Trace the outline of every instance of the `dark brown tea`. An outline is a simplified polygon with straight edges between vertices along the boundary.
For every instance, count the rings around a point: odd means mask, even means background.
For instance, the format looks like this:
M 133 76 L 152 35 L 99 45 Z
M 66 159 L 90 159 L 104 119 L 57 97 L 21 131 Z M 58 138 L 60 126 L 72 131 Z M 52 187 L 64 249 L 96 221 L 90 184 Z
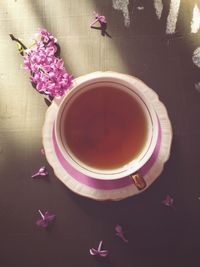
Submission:
M 145 113 L 136 99 L 126 92 L 116 88 L 99 86 L 82 92 L 82 93 L 73 100 L 72 104 L 68 103 L 69 107 L 63 120 L 64 124 L 63 132 L 64 143 L 66 143 L 72 154 L 83 163 L 94 168 L 103 169 L 108 169 L 119 168 L 136 158 L 143 148 L 147 137 L 147 119 Z

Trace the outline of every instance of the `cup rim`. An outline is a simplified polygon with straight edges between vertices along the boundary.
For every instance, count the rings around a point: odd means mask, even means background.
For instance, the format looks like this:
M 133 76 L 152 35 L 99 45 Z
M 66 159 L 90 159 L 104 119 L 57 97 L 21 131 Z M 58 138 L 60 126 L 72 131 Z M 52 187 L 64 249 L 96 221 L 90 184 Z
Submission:
M 138 171 L 148 161 L 152 154 L 156 146 L 157 141 L 158 137 L 158 125 L 157 116 L 155 111 L 151 103 L 146 99 L 144 94 L 141 93 L 138 87 L 125 79 L 111 75 L 105 74 L 107 75 L 96 75 L 96 77 L 89 77 L 83 81 L 74 84 L 73 86 L 66 94 L 62 99 L 59 106 L 55 122 L 55 138 L 58 146 L 64 158 L 76 169 L 86 175 L 93 178 L 105 180 L 113 180 L 122 178 Z M 62 114 L 66 104 L 73 95 L 81 88 L 87 87 L 93 84 L 102 82 L 113 83 L 126 87 L 132 90 L 140 99 L 146 107 L 146 112 L 148 112 L 151 121 L 152 131 L 150 140 L 147 145 L 144 155 L 138 159 L 133 160 L 128 163 L 126 168 L 116 168 L 112 170 L 99 170 L 86 165 L 80 161 L 78 162 L 66 152 L 66 150 L 62 142 L 60 134 L 60 122 Z M 142 153 L 138 154 L 141 156 Z

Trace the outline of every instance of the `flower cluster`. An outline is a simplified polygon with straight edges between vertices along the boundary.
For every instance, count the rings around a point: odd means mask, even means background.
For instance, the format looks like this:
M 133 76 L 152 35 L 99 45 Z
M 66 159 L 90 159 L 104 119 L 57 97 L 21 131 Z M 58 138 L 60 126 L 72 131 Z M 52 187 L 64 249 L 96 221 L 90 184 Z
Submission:
M 64 66 L 64 61 L 56 56 L 57 48 L 57 41 L 48 31 L 44 29 L 40 29 L 37 33 L 34 39 L 34 46 L 30 48 L 25 50 L 24 59 L 24 63 L 25 69 L 29 70 L 31 74 L 30 78 L 33 83 L 38 91 L 45 94 L 49 95 L 53 97 L 58 96 L 62 96 L 66 90 L 71 86 L 73 77 L 69 74 L 67 72 Z

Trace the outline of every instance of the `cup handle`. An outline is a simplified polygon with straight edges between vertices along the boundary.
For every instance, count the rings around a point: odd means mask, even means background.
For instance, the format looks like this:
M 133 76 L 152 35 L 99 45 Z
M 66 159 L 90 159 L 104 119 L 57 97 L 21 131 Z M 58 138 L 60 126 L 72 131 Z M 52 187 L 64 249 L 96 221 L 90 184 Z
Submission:
M 146 182 L 142 176 L 137 172 L 134 173 L 129 176 L 132 178 L 135 185 L 138 189 L 139 190 L 143 190 L 146 186 L 147 185 Z

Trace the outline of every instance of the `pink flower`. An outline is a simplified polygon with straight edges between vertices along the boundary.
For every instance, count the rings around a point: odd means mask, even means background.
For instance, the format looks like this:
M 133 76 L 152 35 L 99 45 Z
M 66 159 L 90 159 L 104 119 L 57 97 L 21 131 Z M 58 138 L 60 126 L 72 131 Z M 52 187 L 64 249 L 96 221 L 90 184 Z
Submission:
M 175 209 L 174 203 L 174 199 L 169 195 L 168 194 L 162 202 L 162 204 L 164 204 L 166 206 L 171 207 Z
M 31 74 L 30 80 L 35 84 L 36 88 L 39 92 L 47 95 L 56 96 L 62 96 L 69 87 L 71 86 L 73 77 L 69 74 L 67 72 L 64 66 L 64 61 L 61 59 L 55 56 L 57 49 L 57 41 L 47 30 L 43 29 L 39 29 L 35 37 L 35 46 L 29 49 L 25 49 L 24 61 L 24 65 L 25 69 L 29 70 Z
M 109 254 L 108 251 L 109 250 L 104 250 L 100 249 L 102 248 L 102 245 L 103 241 L 100 241 L 100 242 L 97 249 L 91 248 L 90 251 L 90 255 L 95 256 L 105 257 Z
M 45 166 L 43 166 L 38 170 L 40 171 L 38 171 L 34 174 L 31 176 L 33 178 L 39 176 L 47 176 L 48 174 L 48 173 Z
M 125 243 L 128 243 L 128 240 L 125 238 L 124 233 L 122 228 L 119 224 L 115 226 L 116 236 L 120 237 Z
M 47 228 L 50 222 L 52 222 L 55 218 L 56 216 L 53 214 L 49 214 L 49 212 L 47 211 L 43 214 L 39 209 L 38 211 L 42 219 L 37 220 L 36 223 L 37 225 L 43 227 L 43 228 Z
M 41 28 L 40 28 L 36 34 L 36 39 L 38 36 L 41 38 L 40 42 L 41 40 L 43 45 L 43 43 L 45 44 L 49 44 L 47 43 L 52 42 L 56 43 L 57 41 L 56 37 L 55 39 L 54 36 L 45 29 Z
M 95 18 L 95 20 L 91 23 L 90 27 L 91 27 L 97 22 L 101 23 L 100 24 L 100 25 L 108 23 L 106 21 L 106 20 L 105 16 L 99 15 L 97 14 L 99 13 L 94 12 Z

